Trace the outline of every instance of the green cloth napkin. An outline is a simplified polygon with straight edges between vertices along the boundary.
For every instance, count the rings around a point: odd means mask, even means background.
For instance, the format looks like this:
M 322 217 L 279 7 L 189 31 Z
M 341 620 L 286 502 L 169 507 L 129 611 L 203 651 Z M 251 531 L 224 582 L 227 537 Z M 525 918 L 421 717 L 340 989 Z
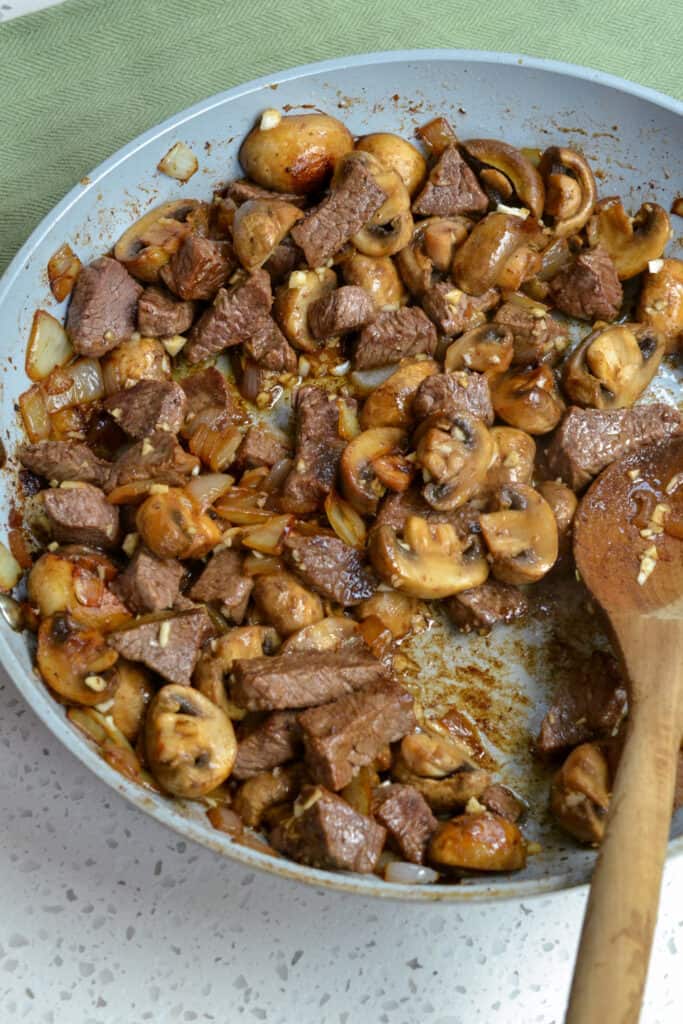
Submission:
M 0 271 L 44 214 L 90 169 L 140 132 L 199 99 L 252 78 L 290 66 L 349 53 L 417 47 L 451 47 L 508 51 L 565 60 L 599 68 L 683 98 L 683 22 L 679 0 L 498 0 L 305 0 L 295 3 L 260 0 L 70 0 L 59 6 L 0 25 Z

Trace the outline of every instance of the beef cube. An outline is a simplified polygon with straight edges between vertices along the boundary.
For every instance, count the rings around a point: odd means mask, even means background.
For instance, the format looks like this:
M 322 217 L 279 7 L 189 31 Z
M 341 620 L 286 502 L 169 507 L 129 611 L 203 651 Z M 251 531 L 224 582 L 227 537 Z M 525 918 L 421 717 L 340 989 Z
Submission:
M 237 179 L 228 183 L 224 190 L 224 195 L 238 205 L 251 200 L 259 199 L 283 201 L 302 208 L 306 202 L 306 196 L 276 192 L 262 187 L 247 179 Z
M 208 300 L 213 298 L 216 293 L 226 282 L 237 265 L 229 243 L 210 240 L 194 232 L 187 235 L 181 243 L 180 247 L 160 273 L 162 279 L 169 289 L 184 300 Z
M 77 481 L 102 486 L 106 483 L 111 468 L 109 463 L 97 457 L 86 444 L 73 441 L 40 441 L 34 444 L 26 444 L 19 447 L 17 454 L 21 464 L 32 472 L 50 481 Z
M 418 423 L 436 413 L 452 419 L 465 412 L 491 425 L 494 420 L 494 416 L 489 385 L 487 379 L 483 374 L 467 371 L 452 371 L 427 377 L 419 386 L 413 402 L 413 415 Z
M 348 784 L 359 767 L 370 764 L 387 745 L 400 739 L 415 728 L 416 722 L 412 695 L 394 680 L 382 679 L 358 692 L 348 693 L 331 703 L 309 709 L 298 716 L 305 748 L 305 759 L 312 778 L 333 791 L 339 790 Z
M 623 292 L 614 263 L 604 247 L 598 246 L 593 249 L 581 252 L 570 266 L 563 269 L 549 281 L 550 295 L 558 309 L 570 316 L 591 321 L 598 320 L 613 321 L 618 314 L 623 298 Z
M 49 518 L 52 537 L 60 543 L 67 544 L 73 543 L 91 547 L 112 548 L 117 545 L 119 537 L 119 512 L 117 508 L 109 504 L 100 489 L 88 483 L 79 483 L 72 486 L 62 486 L 42 492 L 44 508 Z
M 273 847 L 296 861 L 317 868 L 370 873 L 376 869 L 386 836 L 386 830 L 370 818 L 360 814 L 340 797 L 320 787 L 303 787 L 295 808 L 295 815 L 278 824 L 271 833 L 270 840 Z
M 118 425 L 130 436 L 136 438 L 148 437 L 158 431 L 163 431 L 173 434 L 177 433 L 184 421 L 187 403 L 184 391 L 179 385 L 171 381 L 142 380 L 127 389 L 114 393 L 104 403 L 104 407 L 112 416 Z
M 413 212 L 421 216 L 451 216 L 470 213 L 482 213 L 488 208 L 489 200 L 479 184 L 474 173 L 460 154 L 456 145 L 451 145 L 446 148 L 429 175 L 429 179 L 413 203 Z
M 536 743 L 536 750 L 542 757 L 551 756 L 593 739 L 610 737 L 616 733 L 626 713 L 627 707 L 627 694 L 616 660 L 603 652 L 595 651 L 582 670 L 573 677 L 566 689 L 562 690 L 544 717 Z
M 426 849 L 432 834 L 436 830 L 438 823 L 424 797 L 413 787 L 400 783 L 376 788 L 374 795 L 375 810 L 374 815 L 377 821 L 386 828 L 389 837 L 395 847 L 404 860 L 418 864 L 424 863 Z
M 339 399 L 314 385 L 299 388 L 294 404 L 296 419 L 296 446 L 293 467 L 284 483 L 282 493 L 282 506 L 285 511 L 299 515 L 307 515 L 318 509 L 334 484 L 340 459 L 346 443 L 340 436 L 340 402 L 349 400 Z
M 433 355 L 437 346 L 437 332 L 429 319 L 419 308 L 406 306 L 394 311 L 389 310 L 379 313 L 374 322 L 364 327 L 357 342 L 354 354 L 354 367 L 358 370 L 364 370 L 395 363 L 406 357 L 411 357 L 422 354 Z
M 277 285 L 287 280 L 291 272 L 295 270 L 303 261 L 303 254 L 301 250 L 288 236 L 278 245 L 263 266 L 269 275 L 273 285 Z
M 116 487 L 136 481 L 149 479 L 172 486 L 184 486 L 195 468 L 200 466 L 199 460 L 185 451 L 178 443 L 174 435 L 161 431 L 132 445 L 118 457 L 112 465 L 108 482 L 105 489 L 109 492 Z
M 485 313 L 496 306 L 500 298 L 499 292 L 493 287 L 479 296 L 472 296 L 447 282 L 439 282 L 426 290 L 422 297 L 422 305 L 426 313 L 443 335 L 452 337 L 486 323 Z
M 181 385 L 185 393 L 187 402 L 185 422 L 190 425 L 198 416 L 200 421 L 214 429 L 220 429 L 230 424 L 240 424 L 244 418 L 243 412 L 238 404 L 239 400 L 231 391 L 225 376 L 216 367 L 209 367 L 183 378 Z
M 254 324 L 252 334 L 244 343 L 244 352 L 260 366 L 265 369 L 280 372 L 293 373 L 297 367 L 297 357 L 295 352 L 276 323 L 270 315 L 264 315 Z
M 555 433 L 546 455 L 551 475 L 559 477 L 573 490 L 580 490 L 608 465 L 625 455 L 634 448 L 655 443 L 681 432 L 681 413 L 667 403 L 654 403 L 625 409 L 605 410 L 570 408 Z
M 258 828 L 267 812 L 278 805 L 294 799 L 299 792 L 303 781 L 302 765 L 291 765 L 284 767 L 277 767 L 270 771 L 264 771 L 248 779 L 238 790 L 234 797 L 233 806 L 246 826 L 253 828 Z
M 189 596 L 194 600 L 219 604 L 220 610 L 227 619 L 237 624 L 242 623 L 253 586 L 253 578 L 241 575 L 242 563 L 239 553 L 230 549 L 223 549 L 212 556 L 202 574 L 189 591 Z
M 386 678 L 386 668 L 368 651 L 349 647 L 339 651 L 295 653 L 249 659 L 238 659 L 233 665 L 234 681 L 231 690 L 231 697 L 237 705 L 251 711 L 305 708 L 330 702 L 344 695 Z
M 387 194 L 375 181 L 365 153 L 354 153 L 346 156 L 343 165 L 338 168 L 339 181 L 324 201 L 291 229 L 291 235 L 294 241 L 303 251 L 308 266 L 314 268 L 322 266 L 342 248 L 345 243 L 365 225 L 386 200 Z
M 204 608 L 196 608 L 150 622 L 144 622 L 110 633 L 107 638 L 108 643 L 122 656 L 131 661 L 141 662 L 169 682 L 189 686 L 201 647 L 214 631 L 211 621 Z
M 487 787 L 479 798 L 480 803 L 495 813 L 509 821 L 515 823 L 522 817 L 525 807 L 522 801 L 506 786 L 499 784 L 492 784 Z
M 248 429 L 241 443 L 236 456 L 236 465 L 242 470 L 264 466 L 271 467 L 290 455 L 289 440 L 283 435 L 262 424 L 255 424 Z
M 559 360 L 568 343 L 567 325 L 556 320 L 540 307 L 531 308 L 520 306 L 512 302 L 506 302 L 495 312 L 494 321 L 510 329 L 513 336 L 513 365 L 525 366 L 546 363 L 553 365 Z
M 314 338 L 323 339 L 357 330 L 372 322 L 376 315 L 376 306 L 372 299 L 362 287 L 347 285 L 336 289 L 312 303 L 308 311 L 308 326 Z
M 180 301 L 163 288 L 152 284 L 144 290 L 138 301 L 138 330 L 144 337 L 170 337 L 176 335 L 182 335 L 191 327 L 195 312 L 195 304 L 191 301 Z
M 180 583 L 184 575 L 184 570 L 181 564 L 173 559 L 161 559 L 143 546 L 139 546 L 125 570 L 111 585 L 111 589 L 135 613 L 155 612 L 169 609 L 173 607 L 179 595 Z
M 272 303 L 272 293 L 270 279 L 264 270 L 258 269 L 249 275 L 248 279 L 238 281 L 228 291 L 224 288 L 219 289 L 213 303 L 193 326 L 183 351 L 187 361 L 191 364 L 200 362 L 230 347 L 246 342 L 269 314 Z
M 353 606 L 372 596 L 378 585 L 378 580 L 360 552 L 336 537 L 325 535 L 304 535 L 292 533 L 285 537 L 285 553 L 287 560 L 305 582 L 325 598 L 345 606 Z
M 464 633 L 475 631 L 481 634 L 488 633 L 494 625 L 501 623 L 509 623 L 525 616 L 528 611 L 528 601 L 522 592 L 517 587 L 494 580 L 490 580 L 477 587 L 462 591 L 446 601 L 446 612 L 453 623 Z
M 92 357 L 99 357 L 116 347 L 119 343 L 130 338 L 136 329 L 137 304 L 142 288 L 115 259 L 105 256 L 81 269 L 74 288 L 66 319 L 66 329 L 75 350 L 79 354 Z
M 282 765 L 298 756 L 301 749 L 301 736 L 297 711 L 275 711 L 268 715 L 245 735 L 239 737 L 237 757 L 232 772 L 232 777 L 239 780 L 244 780 Z

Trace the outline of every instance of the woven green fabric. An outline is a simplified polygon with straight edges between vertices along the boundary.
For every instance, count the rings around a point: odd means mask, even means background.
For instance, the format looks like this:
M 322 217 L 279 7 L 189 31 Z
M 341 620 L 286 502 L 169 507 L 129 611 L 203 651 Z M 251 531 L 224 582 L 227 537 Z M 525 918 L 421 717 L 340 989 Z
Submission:
M 259 0 L 68 0 L 66 4 L 0 25 L 0 270 L 38 221 L 74 183 L 100 161 L 143 130 L 201 98 L 257 76 L 302 63 L 349 53 L 415 47 L 451 47 L 512 51 L 593 66 L 683 97 L 683 20 L 677 0 L 546 0 L 542 3 L 527 0 L 367 0 L 306 0 L 297 4 Z

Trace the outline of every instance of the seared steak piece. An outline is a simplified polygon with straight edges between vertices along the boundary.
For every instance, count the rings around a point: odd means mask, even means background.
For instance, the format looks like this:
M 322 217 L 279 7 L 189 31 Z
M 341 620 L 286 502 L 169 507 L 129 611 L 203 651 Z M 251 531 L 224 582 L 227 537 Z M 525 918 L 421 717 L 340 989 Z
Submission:
M 270 278 L 264 270 L 258 268 L 245 280 L 237 282 L 230 289 L 220 288 L 212 304 L 193 326 L 183 351 L 188 362 L 194 364 L 217 354 L 226 348 L 243 343 L 250 339 L 256 329 L 262 327 L 265 318 L 269 316 L 272 300 Z
M 654 403 L 625 409 L 609 410 L 582 409 L 575 407 L 569 409 L 554 435 L 547 454 L 548 465 L 552 476 L 559 476 L 573 490 L 580 490 L 607 466 L 638 446 L 652 444 L 681 432 L 681 413 L 666 403 Z
M 168 381 L 142 380 L 131 387 L 117 392 L 105 400 L 104 406 L 121 428 L 130 436 L 136 438 L 148 437 L 158 431 L 176 434 L 183 424 L 186 410 L 186 398 L 183 390 L 176 382 Z
M 189 426 L 198 416 L 203 423 L 214 429 L 220 429 L 227 425 L 241 423 L 244 416 L 228 386 L 225 376 L 216 367 L 209 367 L 183 378 L 181 385 L 185 393 L 187 401 L 185 423 Z
M 345 606 L 353 606 L 370 597 L 377 590 L 378 580 L 361 553 L 335 536 L 321 535 L 305 535 L 292 533 L 285 537 L 285 554 L 288 562 L 305 582 L 325 598 Z
M 100 489 L 88 483 L 79 483 L 71 487 L 59 487 L 42 492 L 44 508 L 49 518 L 52 536 L 58 543 L 68 544 L 72 543 L 98 548 L 114 548 L 119 540 L 119 512 L 117 508 L 109 504 Z
M 627 711 L 627 693 L 616 660 L 603 652 L 595 651 L 582 670 L 573 677 L 568 687 L 559 693 L 555 701 L 544 717 L 536 743 L 536 751 L 543 756 L 550 756 L 596 738 L 606 738 L 615 734 Z
M 433 414 L 439 413 L 449 419 L 463 413 L 468 413 L 490 425 L 495 421 L 488 381 L 483 374 L 467 371 L 452 371 L 427 377 L 418 387 L 413 403 L 413 414 L 418 423 Z
M 237 179 L 230 182 L 225 186 L 224 195 L 238 205 L 250 200 L 261 199 L 283 201 L 302 208 L 306 202 L 306 196 L 286 193 L 278 193 L 262 187 L 246 179 Z
M 448 282 L 438 282 L 424 292 L 421 300 L 424 310 L 442 334 L 451 337 L 472 329 L 486 322 L 485 313 L 496 306 L 500 298 L 499 291 L 493 287 L 479 296 L 472 296 Z
M 205 608 L 185 611 L 154 621 L 135 624 L 128 628 L 110 632 L 106 641 L 121 655 L 129 660 L 141 662 L 169 682 L 189 686 L 194 668 L 203 644 L 213 632 L 213 627 Z
M 436 830 L 438 823 L 424 797 L 413 787 L 401 784 L 377 787 L 374 792 L 374 815 L 377 821 L 386 828 L 390 839 L 400 855 L 407 861 L 418 864 L 424 863 L 426 849 L 432 834 Z
M 525 808 L 521 800 L 506 786 L 499 784 L 492 784 L 486 788 L 479 798 L 480 803 L 495 813 L 509 821 L 516 823 L 523 815 Z
M 428 317 L 419 308 L 406 306 L 394 311 L 384 311 L 378 314 L 374 322 L 363 328 L 355 348 L 354 359 L 354 368 L 360 370 L 369 369 L 394 363 L 406 357 L 422 354 L 433 355 L 437 345 L 437 332 Z
M 513 365 L 533 365 L 541 363 L 555 364 L 560 358 L 568 343 L 567 325 L 560 322 L 548 314 L 536 316 L 532 310 L 507 301 L 495 312 L 494 321 L 508 327 L 512 331 L 514 348 Z
M 413 203 L 413 212 L 422 216 L 451 216 L 470 213 L 483 213 L 488 207 L 490 201 L 480 186 L 474 173 L 459 153 L 456 145 L 450 145 L 443 153 L 429 175 L 429 179 Z
M 297 357 L 295 352 L 276 323 L 270 315 L 265 315 L 254 324 L 252 334 L 244 343 L 244 350 L 257 364 L 265 369 L 281 372 L 293 373 L 297 366 Z
M 268 715 L 245 735 L 239 738 L 237 756 L 231 777 L 241 780 L 248 779 L 260 773 L 282 765 L 298 756 L 301 750 L 301 736 L 297 711 L 275 711 Z
M 86 444 L 73 441 L 40 441 L 33 444 L 24 444 L 19 447 L 17 454 L 21 464 L 32 472 L 50 481 L 79 481 L 101 486 L 106 483 L 111 468 L 109 463 L 97 457 Z
M 336 186 L 317 208 L 308 213 L 304 220 L 295 224 L 291 231 L 292 240 L 303 250 L 308 267 L 316 268 L 323 265 L 342 248 L 345 243 L 365 225 L 386 200 L 387 195 L 374 179 L 364 153 L 355 153 L 347 156 L 340 171 L 340 179 Z
M 570 266 L 563 269 L 549 281 L 550 294 L 557 308 L 568 315 L 591 321 L 598 320 L 612 321 L 616 318 L 622 302 L 623 292 L 613 261 L 602 245 L 592 249 L 581 252 Z
M 386 837 L 386 830 L 370 818 L 358 813 L 344 800 L 321 787 L 305 786 L 295 805 L 295 815 L 278 824 L 271 832 L 270 840 L 273 847 L 296 861 L 313 867 L 334 870 L 347 870 L 362 873 L 370 873 L 376 868 Z
M 294 465 L 284 483 L 282 493 L 282 505 L 285 511 L 300 515 L 307 515 L 317 510 L 334 484 L 340 459 L 346 443 L 340 435 L 340 408 L 338 402 L 351 400 L 337 398 L 315 385 L 299 388 L 294 403 L 296 418 L 296 432 Z
M 313 780 L 333 790 L 340 790 L 350 782 L 359 767 L 370 764 L 387 745 L 400 739 L 416 727 L 412 695 L 394 680 L 383 678 L 355 693 L 348 693 L 331 703 L 309 709 L 298 716 L 305 748 L 305 759 Z
M 160 276 L 169 289 L 184 300 L 208 300 L 213 298 L 216 293 L 226 282 L 237 265 L 229 243 L 210 240 L 194 232 L 187 235 L 167 265 L 161 269 Z
M 475 631 L 481 634 L 488 633 L 494 625 L 501 623 L 509 623 L 526 615 L 528 611 L 528 601 L 522 592 L 516 586 L 490 580 L 477 587 L 463 591 L 446 601 L 446 611 L 452 623 L 465 633 Z
M 238 450 L 235 461 L 239 469 L 243 470 L 263 466 L 271 467 L 291 454 L 288 438 L 263 424 L 255 424 L 248 429 Z
M 195 302 L 178 300 L 164 288 L 152 284 L 144 290 L 138 301 L 138 330 L 144 337 L 170 337 L 176 335 L 182 335 L 191 327 L 195 312 Z
M 76 352 L 85 356 L 98 357 L 113 349 L 121 342 L 130 338 L 136 329 L 137 302 L 143 289 L 115 259 L 103 256 L 81 270 L 76 281 L 66 320 L 66 330 Z
M 126 568 L 111 585 L 110 589 L 135 613 L 155 612 L 170 609 L 178 599 L 180 583 L 184 575 L 183 566 L 174 559 L 161 559 L 143 546 L 139 546 Z
M 243 621 L 250 595 L 253 588 L 253 578 L 241 575 L 242 563 L 240 553 L 230 549 L 223 549 L 212 556 L 202 574 L 189 591 L 189 595 L 193 600 L 217 603 L 226 618 L 237 624 Z
M 237 705 L 251 711 L 304 708 L 327 703 L 379 680 L 386 680 L 386 669 L 369 651 L 349 647 L 339 651 L 294 653 L 251 659 L 238 659 L 233 666 L 234 682 L 231 689 L 231 697 Z
M 112 465 L 109 479 L 105 489 L 109 492 L 118 486 L 138 480 L 149 479 L 172 486 L 185 486 L 195 467 L 199 466 L 199 460 L 185 451 L 178 443 L 175 436 L 163 431 L 159 432 L 132 445 L 118 457 Z
M 357 330 L 372 322 L 376 315 L 376 306 L 372 299 L 363 288 L 352 285 L 345 285 L 331 292 L 312 303 L 308 311 L 308 325 L 313 336 L 318 339 L 323 339 Z
M 277 285 L 288 279 L 290 273 L 303 262 L 303 254 L 301 250 L 288 236 L 278 245 L 263 266 L 270 276 L 273 285 Z

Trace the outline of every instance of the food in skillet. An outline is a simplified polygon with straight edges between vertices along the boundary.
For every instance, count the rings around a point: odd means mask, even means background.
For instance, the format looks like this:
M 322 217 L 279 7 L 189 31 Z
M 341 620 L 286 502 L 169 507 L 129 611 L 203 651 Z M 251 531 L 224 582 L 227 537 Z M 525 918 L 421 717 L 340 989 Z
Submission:
M 356 138 L 333 116 L 266 113 L 240 146 L 244 174 L 205 201 L 181 198 L 154 208 L 127 230 L 112 251 L 83 266 L 67 244 L 54 254 L 47 271 L 56 298 L 71 296 L 64 326 L 42 309 L 35 316 L 25 362 L 31 386 L 18 402 L 29 442 L 20 447 L 23 523 L 14 522 L 0 572 L 6 588 L 17 585 L 27 625 L 36 635 L 36 664 L 45 683 L 110 764 L 141 785 L 206 804 L 211 824 L 245 843 L 267 837 L 273 849 L 305 865 L 381 874 L 392 881 L 456 880 L 464 873 L 524 868 L 523 803 L 491 772 L 473 726 L 456 708 L 430 719 L 401 679 L 399 648 L 440 606 L 457 630 L 482 632 L 527 616 L 535 587 L 551 573 L 571 572 L 571 527 L 578 496 L 596 474 L 628 449 L 681 432 L 680 412 L 666 404 L 638 404 L 666 354 L 676 355 L 683 340 L 683 263 L 663 255 L 672 233 L 668 213 L 652 202 L 629 216 L 618 198 L 598 198 L 594 174 L 581 152 L 561 147 L 523 152 L 497 139 L 460 141 L 443 116 L 418 129 L 416 145 L 387 132 Z M 540 756 L 566 758 L 552 785 L 551 811 L 581 841 L 599 843 L 626 705 L 613 660 L 596 651 L 582 679 L 546 715 L 537 744 Z M 644 551 L 659 532 L 681 528 L 673 498 L 683 476 L 666 484 L 672 501 L 642 506 Z M 159 167 L 179 178 L 197 168 L 191 155 L 175 146 Z

